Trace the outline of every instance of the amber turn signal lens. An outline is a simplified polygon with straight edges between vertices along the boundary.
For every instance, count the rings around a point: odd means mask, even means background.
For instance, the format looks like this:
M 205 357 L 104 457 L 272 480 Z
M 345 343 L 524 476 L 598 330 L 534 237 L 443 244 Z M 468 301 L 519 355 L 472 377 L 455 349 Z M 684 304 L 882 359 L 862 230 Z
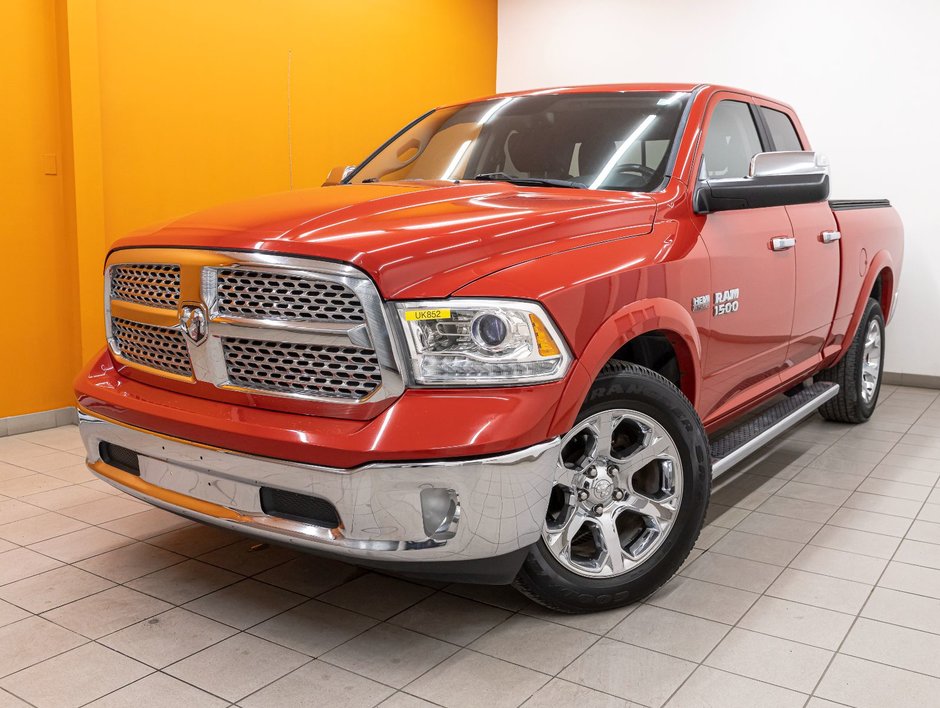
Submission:
M 545 326 L 536 314 L 530 313 L 529 316 L 535 335 L 539 354 L 544 357 L 556 356 L 560 354 L 560 350 Z

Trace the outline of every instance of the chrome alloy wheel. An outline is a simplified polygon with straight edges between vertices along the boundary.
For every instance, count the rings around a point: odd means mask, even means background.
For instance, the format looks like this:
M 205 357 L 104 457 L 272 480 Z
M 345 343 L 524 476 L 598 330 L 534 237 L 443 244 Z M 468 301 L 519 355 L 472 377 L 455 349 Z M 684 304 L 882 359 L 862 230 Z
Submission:
M 876 392 L 880 376 L 882 348 L 882 339 L 881 330 L 878 322 L 874 318 L 869 324 L 865 337 L 863 352 L 861 387 L 861 394 L 863 401 L 867 404 L 871 402 Z
M 613 577 L 634 569 L 650 557 L 662 544 L 674 523 L 682 495 L 682 465 L 677 446 L 662 425 L 640 412 L 624 409 L 613 409 L 593 415 L 578 423 L 564 438 L 556 469 L 556 478 L 542 535 L 544 543 L 556 560 L 569 570 L 585 577 Z

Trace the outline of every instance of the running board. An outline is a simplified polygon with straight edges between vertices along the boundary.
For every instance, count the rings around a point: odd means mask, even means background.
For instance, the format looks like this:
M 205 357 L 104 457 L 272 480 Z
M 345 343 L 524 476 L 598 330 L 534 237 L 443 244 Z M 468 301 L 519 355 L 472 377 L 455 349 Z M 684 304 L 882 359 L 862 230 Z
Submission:
M 712 477 L 717 477 L 739 462 L 789 429 L 814 412 L 827 401 L 839 393 L 839 385 L 831 382 L 818 382 L 806 387 L 798 393 L 785 399 L 731 430 L 726 432 L 710 443 L 712 462 Z

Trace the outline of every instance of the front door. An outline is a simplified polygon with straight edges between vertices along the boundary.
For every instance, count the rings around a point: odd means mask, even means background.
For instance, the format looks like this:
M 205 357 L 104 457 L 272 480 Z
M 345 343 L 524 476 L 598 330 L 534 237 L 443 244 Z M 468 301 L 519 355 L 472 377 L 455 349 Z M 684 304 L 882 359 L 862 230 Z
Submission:
M 711 325 L 703 372 L 702 407 L 706 417 L 743 390 L 777 376 L 785 364 L 793 324 L 795 281 L 795 257 L 792 245 L 792 231 L 786 208 L 781 206 L 715 212 L 706 217 L 701 233 L 711 264 Z M 707 114 L 702 168 L 709 180 L 747 177 L 750 158 L 763 150 L 750 103 L 725 98 L 714 103 Z

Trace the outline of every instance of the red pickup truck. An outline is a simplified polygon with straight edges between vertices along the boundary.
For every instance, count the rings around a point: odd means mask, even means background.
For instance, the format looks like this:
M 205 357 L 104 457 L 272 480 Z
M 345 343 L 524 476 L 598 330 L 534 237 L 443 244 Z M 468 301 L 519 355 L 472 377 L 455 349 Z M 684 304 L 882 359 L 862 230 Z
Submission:
M 333 172 L 327 184 L 205 211 L 117 241 L 107 257 L 105 310 L 108 344 L 77 378 L 76 390 L 89 467 L 103 479 L 134 496 L 187 517 L 388 571 L 481 583 L 514 583 L 534 600 L 562 611 L 587 611 L 637 601 L 664 583 L 686 558 L 704 522 L 712 478 L 817 409 L 829 420 L 861 424 L 871 415 L 879 395 L 886 321 L 894 311 L 904 242 L 899 218 L 886 200 L 829 201 L 829 175 L 790 106 L 748 92 L 711 85 L 596 85 L 516 93 L 435 109 L 407 126 L 356 167 Z

